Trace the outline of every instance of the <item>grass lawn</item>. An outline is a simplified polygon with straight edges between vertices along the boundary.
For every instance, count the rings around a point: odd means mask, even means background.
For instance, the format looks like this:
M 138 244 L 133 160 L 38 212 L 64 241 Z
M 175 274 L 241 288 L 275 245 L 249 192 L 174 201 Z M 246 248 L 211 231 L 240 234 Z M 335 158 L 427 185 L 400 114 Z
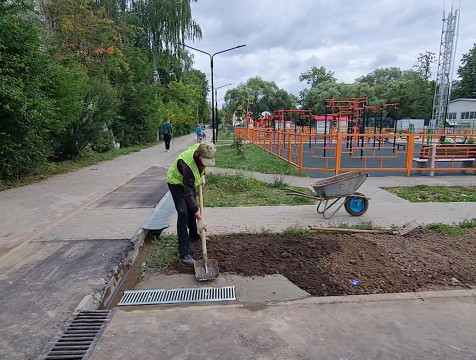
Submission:
M 240 154 L 234 146 L 230 145 L 231 146 L 221 146 L 217 148 L 216 156 L 216 166 L 222 168 L 230 168 L 243 170 L 256 171 L 271 174 L 278 174 L 300 176 L 305 177 L 306 175 L 293 166 L 261 149 L 254 145 L 248 145 L 244 151 L 244 155 Z
M 385 189 L 403 198 L 412 202 L 476 202 L 476 186 L 438 186 L 416 185 L 418 186 L 404 187 L 396 187 L 387 188 Z
M 240 174 L 234 175 L 212 174 L 207 174 L 207 182 L 204 189 L 204 207 L 225 207 L 248 206 L 298 205 L 314 204 L 315 200 L 294 196 L 287 196 L 284 191 L 279 189 L 289 186 L 281 182 L 271 184 L 263 182 L 246 175 Z M 309 189 L 299 188 L 294 188 L 307 193 L 313 195 Z
M 147 255 L 147 259 L 145 265 L 145 269 L 149 271 L 159 271 L 170 266 L 176 262 L 178 257 L 177 240 L 177 235 L 167 235 L 155 236 L 151 235 L 151 244 L 146 246 Z
M 451 225 L 439 223 L 430 224 L 426 226 L 426 229 L 430 229 L 440 231 L 452 236 L 459 237 L 464 237 L 466 229 L 476 229 L 476 218 L 474 218 L 469 220 L 467 219 L 459 223 Z
M 234 135 L 234 133 L 229 131 L 223 130 L 220 129 L 219 133 L 218 134 L 218 141 L 219 143 L 224 142 L 228 142 L 232 141 L 236 138 Z
M 145 148 L 155 145 L 155 143 L 150 144 L 140 145 L 113 150 L 103 153 L 99 153 L 91 152 L 91 153 L 74 160 L 59 162 L 52 162 L 47 164 L 40 170 L 36 174 L 30 175 L 18 180 L 8 182 L 0 181 L 0 192 L 11 188 L 24 186 L 33 183 L 44 180 L 52 176 L 73 171 L 85 167 L 107 160 L 110 160 L 119 156 L 128 154 L 139 151 Z

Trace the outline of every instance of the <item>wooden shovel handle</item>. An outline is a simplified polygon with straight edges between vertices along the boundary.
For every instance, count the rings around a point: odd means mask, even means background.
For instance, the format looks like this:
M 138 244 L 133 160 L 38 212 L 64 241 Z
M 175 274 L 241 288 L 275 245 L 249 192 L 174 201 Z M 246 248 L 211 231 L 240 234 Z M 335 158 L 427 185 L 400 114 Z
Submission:
M 205 268 L 207 268 L 208 256 L 207 258 L 206 238 L 206 234 L 205 229 L 202 229 L 201 234 L 202 249 L 203 255 L 203 259 Z M 200 183 L 199 190 L 200 214 L 202 219 L 203 222 L 204 220 L 204 216 L 203 195 L 203 187 Z

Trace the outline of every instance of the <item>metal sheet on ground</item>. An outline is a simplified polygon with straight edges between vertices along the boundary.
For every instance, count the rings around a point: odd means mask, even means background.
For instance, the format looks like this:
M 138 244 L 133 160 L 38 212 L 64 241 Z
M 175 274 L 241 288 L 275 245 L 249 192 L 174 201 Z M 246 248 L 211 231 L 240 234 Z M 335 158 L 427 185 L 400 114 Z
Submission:
M 169 191 L 161 200 L 157 205 L 152 213 L 146 221 L 142 226 L 143 229 L 152 230 L 161 230 L 167 228 L 169 225 L 171 220 L 175 213 L 175 209 L 173 199 Z
M 124 209 L 131 208 L 151 208 L 155 207 L 162 197 L 167 193 L 168 189 L 166 181 L 166 177 L 167 169 L 153 166 L 147 170 L 132 179 L 122 186 L 118 188 L 102 198 L 97 206 L 98 207 L 120 208 Z

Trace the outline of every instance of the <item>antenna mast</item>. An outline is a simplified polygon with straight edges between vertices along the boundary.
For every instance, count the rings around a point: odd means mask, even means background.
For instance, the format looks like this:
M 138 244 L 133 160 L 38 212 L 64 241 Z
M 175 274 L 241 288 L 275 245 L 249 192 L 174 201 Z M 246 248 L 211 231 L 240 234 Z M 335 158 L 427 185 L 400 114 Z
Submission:
M 438 129 L 441 125 L 446 126 L 447 112 L 448 105 L 451 93 L 451 89 L 455 54 L 456 49 L 458 25 L 459 23 L 459 8 L 454 10 L 452 6 L 450 11 L 445 18 L 445 11 L 443 11 L 443 21 L 440 48 L 436 81 L 433 106 L 433 119 L 436 121 L 434 126 Z

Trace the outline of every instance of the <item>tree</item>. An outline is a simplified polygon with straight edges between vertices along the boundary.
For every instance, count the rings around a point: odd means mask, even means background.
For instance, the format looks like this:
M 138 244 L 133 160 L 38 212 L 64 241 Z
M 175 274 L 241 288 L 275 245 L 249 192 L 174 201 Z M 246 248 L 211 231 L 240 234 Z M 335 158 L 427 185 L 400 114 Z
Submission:
M 48 162 L 76 158 L 93 151 L 105 151 L 111 148 L 113 137 L 124 146 L 154 141 L 158 127 L 167 115 L 174 118 L 176 135 L 191 131 L 196 122 L 207 117 L 209 111 L 206 97 L 208 90 L 205 74 L 192 69 L 192 56 L 177 43 L 201 37 L 201 29 L 192 17 L 190 4 L 193 0 L 9 0 L 0 2 L 0 180 L 22 177 L 48 166 Z
M 53 83 L 57 68 L 48 56 L 42 50 L 42 41 L 41 26 L 35 17 L 31 16 L 34 4 L 30 1 L 18 1 L 0 2 L 0 180 L 16 179 L 37 170 L 43 166 L 52 154 L 52 131 L 56 131 L 60 126 L 56 120 L 55 113 L 55 103 L 51 95 Z
M 436 58 L 435 53 L 427 51 L 423 53 L 420 53 L 418 59 L 417 57 L 417 61 L 413 67 L 422 79 L 428 82 L 431 76 L 431 65 L 435 63 L 436 63 Z
M 326 82 L 322 82 L 313 88 L 312 88 L 306 93 L 306 97 L 302 100 L 303 109 L 313 110 L 314 113 L 323 114 L 324 112 L 324 99 L 329 98 L 343 98 L 367 96 L 369 95 L 360 91 L 364 86 L 352 84 L 340 83 L 329 81 Z M 367 89 L 371 87 L 366 86 Z
M 468 53 L 464 54 L 461 63 L 460 67 L 458 69 L 458 75 L 460 78 L 457 88 L 454 93 L 454 98 L 476 98 L 476 42 Z
M 355 80 L 354 84 L 338 83 L 331 79 L 326 81 L 322 81 L 313 87 L 303 90 L 300 94 L 301 108 L 308 109 L 320 114 L 324 113 L 324 99 L 329 98 L 352 98 L 367 97 L 369 104 L 400 103 L 399 117 L 418 118 L 429 118 L 431 115 L 432 97 L 435 84 L 424 79 L 427 73 L 422 74 L 413 70 L 402 70 L 396 67 L 376 69 L 370 73 Z M 432 57 L 427 54 L 422 54 L 427 56 L 427 60 Z
M 230 115 L 237 111 L 239 116 L 245 116 L 246 109 L 251 111 L 258 116 L 265 111 L 272 112 L 279 109 L 296 109 L 296 98 L 292 95 L 281 89 L 273 82 L 266 81 L 259 77 L 254 77 L 247 80 L 246 83 L 240 85 L 236 88 L 228 90 L 225 95 L 225 104 L 226 114 Z
M 431 115 L 432 97 L 434 88 L 432 84 L 422 77 L 419 72 L 412 70 L 402 70 L 393 66 L 392 68 L 382 68 L 374 70 L 373 72 L 357 79 L 356 82 L 360 84 L 367 84 L 371 86 L 375 96 L 376 102 L 382 104 L 400 102 L 399 116 L 411 118 L 429 118 Z
M 327 71 L 326 67 L 320 66 L 321 67 L 312 66 L 309 70 L 301 74 L 299 78 L 300 82 L 306 81 L 307 84 L 311 85 L 311 89 L 312 88 L 323 82 L 335 82 L 336 80 L 332 71 Z

